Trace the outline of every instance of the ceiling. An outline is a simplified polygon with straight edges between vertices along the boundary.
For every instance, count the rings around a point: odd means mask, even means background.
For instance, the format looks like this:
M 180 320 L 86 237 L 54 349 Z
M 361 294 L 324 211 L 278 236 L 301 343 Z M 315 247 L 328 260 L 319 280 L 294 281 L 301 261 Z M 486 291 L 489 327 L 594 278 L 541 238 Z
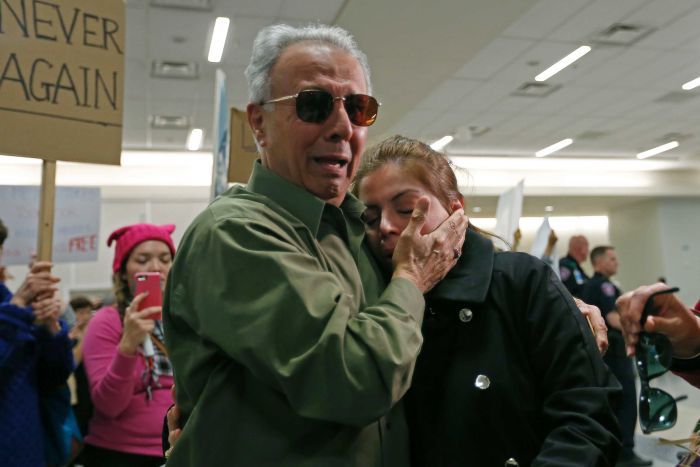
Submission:
M 526 195 L 558 197 L 563 205 L 577 206 L 576 197 L 591 195 L 591 214 L 643 196 L 700 196 L 700 88 L 684 92 L 680 85 L 700 75 L 700 3 L 696 0 L 356 0 L 127 0 L 127 34 L 124 132 L 124 149 L 184 150 L 188 127 L 205 128 L 205 149 L 211 149 L 215 69 L 226 72 L 229 104 L 243 109 L 248 97 L 243 74 L 257 30 L 278 21 L 300 26 L 314 20 L 348 28 L 369 58 L 375 95 L 382 101 L 380 116 L 370 132 L 373 141 L 396 132 L 430 141 L 449 134 L 456 138 L 445 150 L 456 164 L 470 171 L 472 192 L 486 204 L 505 188 L 525 177 Z M 518 89 L 534 81 L 534 76 L 581 45 L 591 45 L 592 51 L 568 68 L 546 81 L 548 96 L 516 95 Z M 215 17 L 228 16 L 233 22 L 221 64 L 211 64 L 205 58 Z M 189 62 L 198 68 L 195 80 L 153 77 L 153 61 Z M 642 162 L 635 159 L 636 153 L 676 139 L 680 147 Z M 156 129 L 151 125 L 155 116 L 186 117 L 186 129 Z M 535 160 L 534 152 L 565 138 L 573 138 L 573 144 L 552 156 Z

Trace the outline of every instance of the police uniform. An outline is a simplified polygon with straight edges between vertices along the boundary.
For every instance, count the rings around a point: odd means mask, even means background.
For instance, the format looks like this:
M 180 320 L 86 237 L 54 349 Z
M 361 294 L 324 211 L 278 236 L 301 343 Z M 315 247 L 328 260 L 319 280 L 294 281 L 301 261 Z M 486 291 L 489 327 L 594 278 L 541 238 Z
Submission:
M 578 297 L 580 296 L 581 288 L 590 278 L 583 270 L 578 262 L 570 254 L 559 260 L 559 274 L 562 282 L 572 295 Z
M 623 450 L 621 454 L 621 458 L 632 455 L 634 446 L 634 435 L 637 418 L 637 402 L 635 386 L 635 379 L 632 360 L 626 356 L 624 340 L 621 331 L 609 326 L 608 335 L 609 347 L 604 357 L 605 362 L 621 384 L 623 389 L 622 401 L 616 412 L 622 433 Z M 616 310 L 615 302 L 621 294 L 620 289 L 601 273 L 596 272 L 580 289 L 580 298 L 587 303 L 597 306 L 606 320 L 609 313 Z

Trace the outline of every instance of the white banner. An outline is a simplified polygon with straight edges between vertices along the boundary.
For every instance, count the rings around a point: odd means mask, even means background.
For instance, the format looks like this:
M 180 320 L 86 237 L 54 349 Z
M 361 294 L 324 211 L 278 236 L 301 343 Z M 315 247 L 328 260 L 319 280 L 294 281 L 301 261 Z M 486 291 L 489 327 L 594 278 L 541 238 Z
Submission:
M 519 222 L 522 212 L 524 185 L 524 180 L 521 180 L 517 185 L 500 195 L 498 202 L 496 214 L 496 226 L 493 232 L 512 245 L 514 241 L 514 234 L 519 226 Z M 497 247 L 506 250 L 511 250 L 510 246 L 495 237 L 494 242 Z
M 94 261 L 97 259 L 99 234 L 101 195 L 99 188 L 56 187 L 56 196 L 52 262 L 57 263 Z M 40 188 L 35 186 L 0 186 L 0 217 L 10 233 L 5 242 L 2 263 L 6 265 L 27 265 L 37 246 Z

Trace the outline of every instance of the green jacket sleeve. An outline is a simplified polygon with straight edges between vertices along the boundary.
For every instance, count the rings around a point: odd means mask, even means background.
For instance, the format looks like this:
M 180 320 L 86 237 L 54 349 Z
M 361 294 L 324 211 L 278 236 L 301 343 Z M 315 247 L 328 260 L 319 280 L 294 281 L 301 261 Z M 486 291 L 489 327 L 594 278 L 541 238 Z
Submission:
M 186 252 L 180 251 L 178 260 L 187 262 L 186 277 L 172 276 L 174 290 L 173 313 L 183 320 L 204 340 L 215 345 L 258 378 L 278 390 L 299 415 L 310 418 L 361 426 L 383 415 L 401 398 L 409 386 L 414 366 L 422 341 L 420 329 L 424 302 L 421 292 L 407 280 L 393 280 L 377 302 L 360 310 L 361 298 L 347 292 L 338 276 L 330 271 L 322 253 L 310 238 L 305 238 L 302 229 L 251 219 L 235 219 L 227 218 L 196 234 Z

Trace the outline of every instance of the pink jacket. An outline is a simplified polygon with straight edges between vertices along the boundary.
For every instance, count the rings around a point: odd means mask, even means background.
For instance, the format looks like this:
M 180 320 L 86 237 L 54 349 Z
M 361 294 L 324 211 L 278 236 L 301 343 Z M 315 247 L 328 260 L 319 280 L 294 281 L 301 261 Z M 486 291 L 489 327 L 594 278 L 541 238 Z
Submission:
M 152 401 L 147 400 L 145 386 L 140 379 L 146 366 L 141 352 L 132 357 L 119 353 L 118 348 L 123 326 L 117 309 L 108 306 L 99 310 L 91 320 L 87 329 L 83 344 L 84 364 L 89 383 L 94 410 L 85 439 L 86 443 L 95 446 L 128 453 L 156 456 L 163 456 L 161 435 L 164 416 L 168 408 L 172 404 L 171 389 L 173 377 L 160 376 L 160 388 L 154 388 Z

